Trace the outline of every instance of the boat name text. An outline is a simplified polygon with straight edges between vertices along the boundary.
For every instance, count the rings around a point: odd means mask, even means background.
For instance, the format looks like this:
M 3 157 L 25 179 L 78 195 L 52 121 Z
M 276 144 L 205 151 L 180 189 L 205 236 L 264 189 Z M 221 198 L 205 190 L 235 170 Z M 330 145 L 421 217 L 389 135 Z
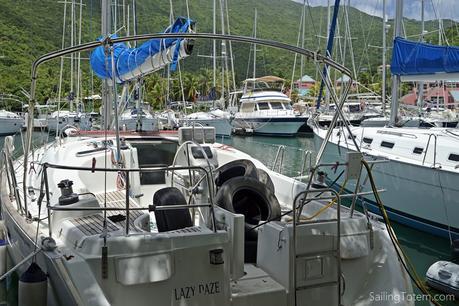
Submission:
M 195 285 L 187 286 L 178 288 L 174 288 L 174 292 L 175 300 L 189 299 L 194 297 L 198 295 L 207 296 L 221 293 L 220 281 L 210 282 L 202 283 Z

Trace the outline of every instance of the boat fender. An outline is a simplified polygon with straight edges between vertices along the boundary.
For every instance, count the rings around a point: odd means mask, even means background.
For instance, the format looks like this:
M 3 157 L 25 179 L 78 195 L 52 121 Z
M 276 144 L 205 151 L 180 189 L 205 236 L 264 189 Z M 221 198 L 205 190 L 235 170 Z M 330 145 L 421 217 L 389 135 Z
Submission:
M 246 262 L 254 262 L 256 259 L 257 242 L 258 238 L 258 231 L 251 229 L 263 221 L 276 221 L 280 220 L 281 210 L 279 203 L 273 192 L 264 184 L 257 179 L 246 176 L 239 176 L 227 180 L 221 187 L 217 193 L 215 201 L 219 206 L 231 212 L 244 215 L 245 219 L 245 258 Z
M 66 137 L 72 136 L 78 134 L 78 129 L 77 129 L 73 127 L 67 127 L 62 133 L 63 136 Z
M 47 306 L 47 276 L 37 264 L 34 261 L 25 272 L 20 276 L 18 288 L 18 306 Z
M 431 287 L 440 291 L 449 294 L 453 294 L 457 298 L 459 298 L 459 286 L 458 288 L 459 280 L 459 265 L 452 262 L 446 261 L 437 261 L 429 267 L 426 273 L 427 284 Z
M 217 188 L 221 187 L 225 182 L 232 178 L 240 176 L 252 177 L 253 178 L 258 179 L 258 172 L 256 166 L 249 160 L 241 159 L 243 160 L 235 160 L 225 164 L 215 170 L 215 183 Z

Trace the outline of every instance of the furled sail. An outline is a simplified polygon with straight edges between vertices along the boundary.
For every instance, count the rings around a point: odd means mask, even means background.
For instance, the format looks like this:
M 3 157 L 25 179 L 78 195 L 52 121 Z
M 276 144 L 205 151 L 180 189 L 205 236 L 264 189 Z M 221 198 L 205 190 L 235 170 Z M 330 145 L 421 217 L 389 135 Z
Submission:
M 115 75 L 117 83 L 122 83 L 156 71 L 171 63 L 171 69 L 174 70 L 178 60 L 186 57 L 191 54 L 193 47 L 193 41 L 188 39 L 176 38 L 169 38 L 167 39 L 153 39 L 146 42 L 136 48 L 130 48 L 124 43 L 118 43 L 114 44 L 114 49 Z M 112 68 L 110 55 L 106 59 L 104 47 L 100 46 L 93 51 L 90 58 L 91 67 L 96 75 L 103 79 L 112 78 Z M 164 33 L 188 33 L 194 30 L 194 20 L 182 17 L 178 17 L 175 22 L 164 31 Z
M 439 46 L 426 43 L 410 41 L 396 36 L 394 43 L 394 47 L 391 66 L 391 72 L 395 75 L 401 76 L 403 81 L 441 80 L 455 79 L 459 79 L 459 47 L 449 46 Z

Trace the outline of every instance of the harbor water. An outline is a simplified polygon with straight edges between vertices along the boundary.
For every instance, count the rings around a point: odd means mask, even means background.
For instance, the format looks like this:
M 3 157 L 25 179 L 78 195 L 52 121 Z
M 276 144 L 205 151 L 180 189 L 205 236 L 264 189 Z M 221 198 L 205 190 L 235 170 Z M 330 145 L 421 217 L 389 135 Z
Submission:
M 312 163 L 315 161 L 315 154 L 316 150 L 312 136 L 283 138 L 265 137 L 244 137 L 234 136 L 231 138 L 225 138 L 224 143 L 234 147 L 258 159 L 270 168 L 274 167 L 274 162 L 280 146 L 284 146 L 283 153 L 279 153 L 275 169 L 277 172 L 280 169 L 283 174 L 290 176 L 297 176 L 301 175 L 301 170 L 303 166 L 305 153 L 307 151 L 311 152 Z M 399 224 L 393 223 L 394 228 L 404 250 L 416 268 L 419 276 L 425 280 L 425 274 L 430 265 L 439 260 L 452 260 L 449 240 L 418 231 Z M 17 277 L 13 277 L 1 286 L 0 295 L 0 305 L 16 305 L 16 289 Z M 45 133 L 34 132 L 34 144 L 39 145 L 45 142 L 53 140 L 53 136 L 48 137 Z M 15 139 L 16 154 L 20 154 L 19 148 L 21 148 L 22 136 L 16 134 Z M 427 301 L 416 302 L 416 305 L 430 305 Z M 442 305 L 459 305 L 453 302 L 441 302 Z M 0 146 L 3 147 L 4 137 L 0 137 Z M 309 161 L 309 156 L 307 155 L 306 165 Z M 282 166 L 279 168 L 282 159 Z M 420 293 L 417 289 L 415 293 Z M 375 301 L 375 305 L 379 304 Z

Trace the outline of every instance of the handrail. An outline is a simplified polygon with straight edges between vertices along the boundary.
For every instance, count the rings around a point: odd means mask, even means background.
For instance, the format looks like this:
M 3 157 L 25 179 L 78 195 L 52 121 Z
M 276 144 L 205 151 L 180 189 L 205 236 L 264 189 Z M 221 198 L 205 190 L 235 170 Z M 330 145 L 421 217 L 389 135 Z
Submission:
M 280 156 L 280 160 L 278 168 L 278 172 L 281 174 L 282 174 L 283 160 L 284 160 L 285 146 L 283 145 L 279 145 L 278 148 L 271 170 L 274 171 L 278 162 Z
M 308 150 L 305 150 L 303 156 L 303 160 L 301 169 L 299 177 L 303 177 L 304 175 L 304 171 L 306 167 L 305 164 L 306 166 L 307 157 L 309 157 L 309 169 L 312 165 L 312 151 Z
M 118 38 L 113 38 L 107 35 L 103 40 L 90 42 L 56 51 L 46 54 L 40 57 L 33 62 L 31 71 L 31 86 L 29 104 L 29 111 L 28 126 L 33 126 L 33 117 L 36 99 L 36 90 L 38 74 L 38 69 L 40 65 L 51 60 L 73 53 L 91 50 L 100 46 L 108 47 L 118 43 L 133 41 L 142 41 L 152 39 L 165 39 L 169 38 L 186 39 L 213 39 L 261 45 L 284 50 L 302 55 L 309 59 L 313 60 L 317 65 L 324 64 L 333 68 L 349 77 L 349 81 L 343 92 L 339 104 L 336 95 L 332 95 L 332 98 L 338 106 L 343 104 L 353 82 L 353 77 L 351 71 L 343 65 L 338 63 L 329 57 L 310 50 L 271 40 L 250 37 L 220 34 L 202 33 L 161 33 L 157 34 L 144 34 Z M 26 192 L 27 186 L 27 160 L 31 145 L 31 140 L 32 136 L 31 129 L 28 129 L 24 149 L 24 159 L 23 184 L 24 192 Z M 27 207 L 27 200 L 24 198 L 24 207 Z M 319 160 L 320 158 L 322 149 L 319 153 Z M 335 113 L 335 118 L 339 115 Z
M 132 172 L 160 172 L 164 171 L 195 170 L 204 172 L 203 178 L 206 178 L 207 185 L 211 187 L 212 181 L 209 171 L 203 167 L 197 166 L 169 166 L 163 167 L 141 168 L 122 169 L 116 168 L 99 168 L 58 165 L 49 163 L 45 163 L 41 166 L 43 167 L 43 179 L 45 184 L 46 200 L 46 205 L 48 213 L 48 220 L 51 220 L 51 211 L 126 211 L 126 235 L 129 235 L 130 217 L 130 210 L 146 210 L 150 211 L 159 210 L 171 210 L 187 208 L 204 207 L 209 207 L 211 215 L 213 231 L 217 231 L 215 212 L 215 205 L 213 201 L 213 197 L 211 193 L 209 195 L 209 203 L 205 204 L 188 204 L 184 205 L 162 206 L 151 205 L 148 207 L 143 208 L 131 207 L 129 205 L 130 200 L 129 191 L 129 174 Z M 126 175 L 126 202 L 124 208 L 96 207 L 79 207 L 72 208 L 68 207 L 60 207 L 51 205 L 49 196 L 50 192 L 48 178 L 48 168 L 52 169 L 69 170 L 81 171 L 100 172 L 124 172 Z M 52 237 L 52 227 L 50 222 L 49 225 L 49 237 Z
M 437 135 L 432 133 L 430 134 L 429 135 L 429 139 L 428 137 L 427 145 L 425 150 L 423 159 L 422 164 L 423 165 L 424 165 L 426 158 L 427 153 L 430 145 L 430 141 L 432 136 L 434 137 L 434 156 L 433 165 L 434 169 L 436 166 L 436 162 L 437 146 Z

